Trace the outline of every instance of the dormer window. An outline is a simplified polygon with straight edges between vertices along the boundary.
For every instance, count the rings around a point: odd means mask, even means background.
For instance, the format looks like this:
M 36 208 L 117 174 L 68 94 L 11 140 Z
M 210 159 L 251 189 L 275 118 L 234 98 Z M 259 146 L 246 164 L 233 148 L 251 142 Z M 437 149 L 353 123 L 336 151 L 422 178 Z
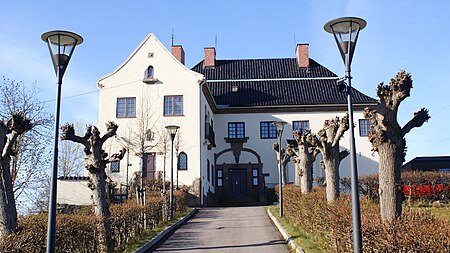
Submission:
M 154 77 L 154 70 L 153 66 L 149 66 L 146 70 L 144 74 L 144 77 L 143 82 L 148 83 L 146 84 L 155 83 L 157 80 L 158 82 L 157 78 Z

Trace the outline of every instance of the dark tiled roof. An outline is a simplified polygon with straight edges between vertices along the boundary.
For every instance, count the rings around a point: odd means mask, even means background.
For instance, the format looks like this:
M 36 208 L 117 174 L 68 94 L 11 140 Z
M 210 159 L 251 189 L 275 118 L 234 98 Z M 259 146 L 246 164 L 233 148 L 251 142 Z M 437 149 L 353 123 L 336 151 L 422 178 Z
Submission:
M 310 66 L 308 70 L 305 68 L 302 69 L 298 67 L 296 58 L 283 58 L 279 59 L 252 59 L 230 60 L 216 60 L 214 68 L 203 68 L 203 60 L 191 69 L 206 76 L 207 80 L 219 80 L 242 79 L 262 79 L 285 78 L 305 78 L 328 77 L 336 77 L 336 75 L 328 69 L 311 59 L 310 60 Z
M 239 60 L 216 60 L 216 67 L 203 69 L 203 61 L 194 66 L 191 70 L 204 74 L 207 81 L 208 87 L 215 101 L 218 106 L 238 107 L 280 106 L 325 105 L 346 104 L 347 100 L 346 95 L 338 92 L 337 83 L 337 75 L 310 58 L 310 69 L 298 67 L 296 59 L 261 59 Z M 353 104 L 374 104 L 376 100 L 363 94 L 353 88 Z M 233 92 L 233 87 L 238 90 Z
M 207 84 L 217 105 L 227 105 L 231 107 L 276 106 L 281 105 L 315 105 L 338 104 L 347 104 L 347 98 L 345 94 L 339 92 L 337 87 L 336 80 L 330 79 L 306 79 L 304 80 L 285 80 L 263 81 L 209 82 Z M 353 90 L 353 104 L 370 104 L 377 101 L 354 89 Z M 237 92 L 232 91 L 233 87 L 237 87 Z
M 62 180 L 75 181 L 80 181 L 89 180 L 89 177 L 83 176 L 62 176 L 58 178 L 58 180 Z

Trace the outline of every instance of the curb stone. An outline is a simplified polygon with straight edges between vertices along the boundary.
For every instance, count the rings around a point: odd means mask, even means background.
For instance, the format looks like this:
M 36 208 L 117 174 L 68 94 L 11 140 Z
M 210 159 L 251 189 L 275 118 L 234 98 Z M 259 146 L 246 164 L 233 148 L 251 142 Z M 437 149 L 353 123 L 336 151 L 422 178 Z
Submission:
M 270 210 L 270 207 L 268 207 L 267 210 L 267 212 L 269 216 L 281 234 L 290 248 L 295 250 L 296 253 L 305 253 L 302 249 L 294 240 L 291 235 L 289 235 L 285 229 L 282 226 L 277 219 L 272 213 Z
M 197 208 L 193 208 L 188 214 L 178 221 L 165 229 L 152 238 L 146 243 L 134 251 L 133 253 L 141 253 L 150 252 L 153 250 L 172 233 L 193 216 L 198 210 Z

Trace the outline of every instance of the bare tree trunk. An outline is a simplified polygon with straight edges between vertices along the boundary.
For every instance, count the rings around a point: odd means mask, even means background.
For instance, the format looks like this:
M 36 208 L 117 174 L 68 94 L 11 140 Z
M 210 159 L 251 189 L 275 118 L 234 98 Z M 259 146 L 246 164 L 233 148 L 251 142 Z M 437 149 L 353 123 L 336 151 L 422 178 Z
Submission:
M 106 174 L 104 170 L 97 170 L 94 172 L 90 170 L 89 175 L 91 182 L 90 188 L 91 188 L 93 195 L 94 208 L 95 214 L 101 217 L 103 221 L 98 224 L 99 237 L 99 252 L 112 252 L 113 248 L 111 237 L 112 237 L 112 233 L 110 225 L 110 216 L 109 205 L 107 200 L 106 181 Z
M 7 123 L 0 121 L 0 164 L 1 168 L 0 179 L 0 234 L 2 235 L 11 233 L 16 231 L 17 227 L 17 212 L 13 186 L 13 182 L 11 176 L 11 157 L 14 153 L 14 147 L 18 136 L 32 129 L 32 125 L 30 120 L 26 118 L 24 114 L 20 112 L 11 113 L 11 116 Z
M 13 192 L 11 180 L 9 174 L 9 169 L 10 161 L 2 161 L 2 169 L 1 178 L 2 184 L 0 184 L 0 234 L 2 235 L 11 233 L 16 231 L 17 226 L 17 214 Z
M 402 195 L 401 188 L 399 184 L 400 180 L 400 169 L 402 164 L 403 148 L 399 149 L 397 145 L 388 142 L 381 144 L 378 148 L 380 157 L 384 158 L 380 159 L 379 170 L 379 186 L 380 208 L 380 214 L 383 223 L 390 222 L 401 216 L 402 211 Z
M 315 157 L 311 155 L 304 154 L 302 157 L 304 158 L 302 159 L 298 159 L 297 164 L 299 174 L 300 173 L 299 177 L 301 192 L 303 193 L 310 192 L 312 189 L 312 184 L 313 180 L 312 175 L 312 168 Z M 300 150 L 299 153 L 303 153 Z
M 300 186 L 301 186 L 301 180 L 302 172 L 301 165 L 297 161 L 293 164 L 295 164 L 295 175 L 294 184 Z
M 286 185 L 287 183 L 287 165 L 291 159 L 291 155 L 288 154 L 287 149 L 289 149 L 289 147 L 288 147 L 285 149 L 281 148 L 281 153 L 279 153 L 279 145 L 278 143 L 274 143 L 273 145 L 273 149 L 277 154 L 277 162 L 278 164 L 281 163 L 281 172 L 280 170 L 281 176 L 281 183 L 282 185 Z M 277 165 L 278 169 L 280 168 Z
M 339 185 L 339 162 L 336 163 L 336 161 L 328 159 L 329 160 L 323 160 L 325 168 L 326 191 L 327 200 L 328 202 L 332 202 L 337 200 L 340 194 Z

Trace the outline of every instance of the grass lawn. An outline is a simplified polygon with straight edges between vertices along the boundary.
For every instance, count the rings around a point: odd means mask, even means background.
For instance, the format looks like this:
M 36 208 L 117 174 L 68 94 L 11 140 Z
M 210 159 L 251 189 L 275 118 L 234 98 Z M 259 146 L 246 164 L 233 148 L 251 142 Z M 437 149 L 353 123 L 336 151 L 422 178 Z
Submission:
M 304 252 L 309 253 L 318 253 L 327 252 L 325 249 L 324 243 L 322 243 L 324 239 L 306 232 L 299 228 L 295 227 L 284 218 L 280 218 L 278 210 L 279 210 L 277 205 L 273 205 L 269 207 L 272 214 L 276 217 L 283 227 L 287 232 L 303 250 Z
M 158 227 L 154 229 L 150 230 L 145 230 L 143 233 L 142 238 L 141 238 L 133 243 L 128 244 L 125 249 L 121 250 L 117 250 L 114 252 L 118 253 L 121 252 L 128 253 L 133 252 L 140 247 L 146 243 L 152 238 L 165 229 L 175 223 L 182 218 L 192 210 L 191 208 L 188 208 L 186 212 L 181 214 L 176 215 L 173 220 L 167 221 L 163 223 Z
M 408 208 L 414 208 L 426 210 L 430 211 L 432 213 L 438 217 L 443 218 L 450 222 L 450 203 L 442 204 L 438 206 L 433 206 L 432 204 L 419 202 L 417 203 L 413 203 L 410 205 L 406 204 L 404 205 L 405 209 Z

